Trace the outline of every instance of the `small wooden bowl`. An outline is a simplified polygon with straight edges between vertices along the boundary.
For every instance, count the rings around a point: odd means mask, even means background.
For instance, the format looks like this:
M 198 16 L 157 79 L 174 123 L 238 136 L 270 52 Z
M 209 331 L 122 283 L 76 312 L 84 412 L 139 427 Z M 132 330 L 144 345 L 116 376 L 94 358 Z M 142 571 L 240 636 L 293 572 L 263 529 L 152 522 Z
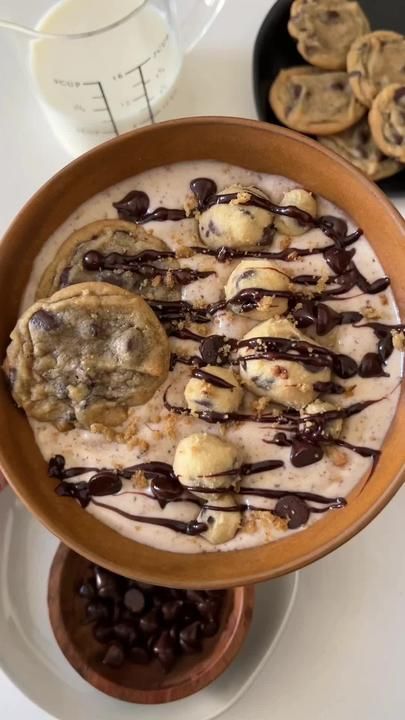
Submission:
M 171 672 L 165 673 L 158 661 L 154 660 L 148 665 L 137 665 L 126 662 L 119 670 L 101 664 L 102 646 L 94 638 L 91 625 L 83 625 L 83 599 L 78 596 L 77 588 L 81 578 L 87 573 L 89 562 L 61 544 L 54 557 L 50 571 L 48 587 L 48 606 L 51 625 L 56 639 L 67 660 L 84 679 L 99 690 L 115 698 L 134 703 L 155 704 L 170 702 L 190 695 L 200 690 L 215 680 L 230 664 L 237 654 L 250 627 L 254 604 L 254 586 L 226 590 L 220 628 L 215 636 L 204 640 L 203 651 L 197 655 L 181 656 Z
M 213 159 L 259 172 L 285 175 L 315 193 L 321 194 L 353 217 L 356 224 L 362 228 L 391 282 L 400 317 L 405 318 L 405 222 L 375 184 L 337 155 L 314 141 L 284 128 L 242 119 L 205 117 L 178 120 L 154 125 L 121 136 L 98 147 L 74 161 L 43 186 L 21 211 L 0 244 L 0 360 L 4 358 L 10 335 L 18 317 L 20 302 L 36 256 L 49 237 L 79 205 L 97 193 L 124 179 L 158 166 L 183 161 Z M 395 417 L 384 441 L 383 452 L 373 475 L 366 484 L 363 479 L 353 491 L 345 508 L 329 513 L 308 528 L 266 545 L 227 552 L 184 554 L 161 550 L 130 540 L 99 521 L 72 501 L 61 500 L 54 492 L 56 482 L 47 476 L 47 466 L 42 457 L 25 414 L 16 407 L 6 385 L 4 374 L 0 372 L 0 465 L 10 484 L 31 512 L 59 539 L 80 554 L 119 574 L 154 584 L 182 588 L 223 588 L 261 582 L 304 566 L 340 546 L 369 523 L 402 485 L 404 477 L 404 454 L 405 393 L 402 389 Z

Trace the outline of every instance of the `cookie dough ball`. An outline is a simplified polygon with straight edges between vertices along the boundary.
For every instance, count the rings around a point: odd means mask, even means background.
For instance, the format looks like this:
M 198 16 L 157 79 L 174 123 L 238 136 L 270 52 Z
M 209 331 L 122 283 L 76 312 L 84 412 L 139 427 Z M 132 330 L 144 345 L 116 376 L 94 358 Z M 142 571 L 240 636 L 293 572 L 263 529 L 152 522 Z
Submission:
M 317 211 L 317 201 L 312 193 L 302 188 L 296 188 L 285 193 L 279 204 L 284 207 L 288 206 L 292 206 L 304 211 L 313 217 L 316 217 Z M 277 215 L 274 222 L 276 227 L 279 232 L 287 235 L 294 236 L 303 235 L 308 229 L 308 225 L 303 225 L 292 217 Z
M 49 298 L 35 303 L 21 317 L 12 333 L 5 366 L 15 401 L 30 416 L 44 422 L 50 422 L 62 431 L 77 427 L 91 429 L 99 424 L 113 428 L 125 421 L 130 407 L 146 403 L 166 378 L 169 370 L 170 353 L 166 333 L 153 312 L 141 297 L 108 283 L 78 283 L 55 293 Z
M 317 399 L 305 407 L 301 412 L 302 418 L 302 422 L 299 427 L 300 431 L 311 431 L 311 425 L 314 429 L 315 424 L 308 416 L 321 414 L 332 411 L 337 410 L 336 406 L 329 402 Z M 341 434 L 343 426 L 343 421 L 340 417 L 325 424 L 324 433 L 335 439 L 337 439 Z
M 217 436 L 205 433 L 196 433 L 182 439 L 176 449 L 173 465 L 173 469 L 181 484 L 193 491 L 193 488 L 198 488 L 197 494 L 212 499 L 216 497 L 215 490 L 221 490 L 227 488 L 231 489 L 238 484 L 240 478 L 239 469 L 241 463 L 238 448 Z M 208 492 L 204 493 L 205 487 Z
M 201 213 L 199 217 L 199 231 L 202 242 L 210 248 L 217 249 L 223 246 L 238 248 L 246 248 L 255 246 L 259 244 L 268 244 L 268 240 L 272 237 L 272 225 L 273 217 L 272 212 L 248 204 L 252 194 L 268 200 L 264 193 L 252 186 L 234 185 L 224 188 L 219 194 L 237 194 L 236 198 L 229 203 L 219 204 L 214 205 Z
M 218 545 L 232 540 L 241 526 L 242 516 L 234 495 L 230 494 L 226 494 L 210 503 L 210 507 L 203 507 L 197 519 L 198 522 L 203 522 L 208 525 L 208 529 L 200 535 L 212 544 Z
M 290 278 L 288 274 L 278 268 L 274 263 L 261 259 L 249 259 L 238 264 L 229 277 L 225 289 L 225 297 L 228 302 L 243 290 L 254 288 L 277 291 L 285 291 L 289 289 Z M 258 320 L 284 314 L 287 310 L 288 302 L 287 298 L 267 295 L 260 300 L 258 308 L 245 311 L 246 303 L 229 303 L 232 311 Z
M 228 413 L 237 411 L 241 403 L 243 392 L 241 387 L 232 370 L 221 367 L 208 365 L 195 371 L 195 376 L 192 377 L 186 385 L 184 394 L 187 406 L 191 411 L 198 412 L 206 410 L 221 413 Z
M 326 382 L 330 380 L 330 369 L 325 367 L 316 372 L 308 371 L 303 363 L 277 358 L 277 352 L 274 353 L 274 358 L 263 348 L 263 355 L 268 357 L 249 360 L 249 356 L 256 356 L 261 353 L 259 342 L 254 348 L 242 346 L 239 351 L 241 376 L 246 387 L 257 396 L 267 397 L 273 402 L 297 409 L 304 407 L 315 400 L 318 394 L 314 387 L 315 382 Z M 289 320 L 283 318 L 276 320 L 268 320 L 256 326 L 244 336 L 243 341 L 255 338 L 284 338 L 290 340 L 313 342 L 296 328 Z M 293 349 L 286 351 L 293 355 Z

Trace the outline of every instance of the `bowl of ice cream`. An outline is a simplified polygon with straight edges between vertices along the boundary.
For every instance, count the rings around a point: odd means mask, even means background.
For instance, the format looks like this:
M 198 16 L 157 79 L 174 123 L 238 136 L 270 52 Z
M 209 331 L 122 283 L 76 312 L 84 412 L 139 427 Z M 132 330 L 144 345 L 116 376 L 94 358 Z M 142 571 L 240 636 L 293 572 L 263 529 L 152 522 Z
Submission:
M 3 472 L 22 501 L 64 543 L 83 556 L 126 577 L 169 587 L 217 588 L 261 581 L 303 566 L 341 545 L 370 521 L 401 485 L 404 459 L 400 433 L 405 407 L 400 385 L 404 345 L 403 220 L 378 188 L 329 150 L 288 130 L 245 120 L 206 118 L 168 122 L 120 137 L 77 159 L 47 183 L 21 211 L 0 245 L 1 351 L 4 359 L 0 390 L 0 460 Z

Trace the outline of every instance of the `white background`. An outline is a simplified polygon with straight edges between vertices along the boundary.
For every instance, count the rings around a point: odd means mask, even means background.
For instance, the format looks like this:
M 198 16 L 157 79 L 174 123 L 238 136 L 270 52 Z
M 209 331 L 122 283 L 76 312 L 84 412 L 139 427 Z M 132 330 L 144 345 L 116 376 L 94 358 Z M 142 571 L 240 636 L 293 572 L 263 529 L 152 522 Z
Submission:
M 404 720 L 405 712 L 405 491 L 403 489 L 376 521 L 346 546 L 302 572 L 297 602 L 289 625 L 275 653 L 255 683 L 238 704 L 222 717 L 234 720 L 250 717 L 259 720 L 342 720 Z M 208 34 L 186 60 L 178 90 L 177 115 L 216 114 L 255 117 L 251 77 L 253 44 L 262 20 L 272 3 L 267 0 L 228 0 L 224 10 Z M 0 231 L 4 230 L 19 208 L 39 186 L 70 159 L 54 138 L 31 94 L 23 74 L 14 65 L 10 47 L 0 29 Z M 49 717 L 24 698 L 0 671 L 0 720 L 43 720 Z M 0 16 L 12 17 L 15 0 L 0 0 Z M 33 0 L 25 0 L 16 4 L 32 8 Z M 398 206 L 405 213 L 405 200 L 396 199 Z

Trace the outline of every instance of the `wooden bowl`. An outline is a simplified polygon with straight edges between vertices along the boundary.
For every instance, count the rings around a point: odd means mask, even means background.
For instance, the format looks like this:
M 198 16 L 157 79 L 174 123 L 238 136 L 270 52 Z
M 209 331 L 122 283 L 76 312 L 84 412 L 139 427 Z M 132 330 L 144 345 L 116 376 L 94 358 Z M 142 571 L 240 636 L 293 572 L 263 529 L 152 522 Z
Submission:
M 390 279 L 401 316 L 405 316 L 405 223 L 380 190 L 353 167 L 327 149 L 305 137 L 283 128 L 253 121 L 224 118 L 193 118 L 155 125 L 120 137 L 95 149 L 74 161 L 47 183 L 24 207 L 6 234 L 0 247 L 0 355 L 4 356 L 10 333 L 17 319 L 21 297 L 37 253 L 50 235 L 80 204 L 96 193 L 121 180 L 159 165 L 197 159 L 215 159 L 261 172 L 287 175 L 312 191 L 323 195 L 350 214 L 363 229 Z M 402 391 L 396 415 L 384 443 L 384 452 L 370 481 L 351 494 L 347 507 L 329 514 L 306 529 L 270 544 L 245 550 L 194 555 L 171 553 L 133 542 L 101 523 L 73 502 L 62 502 L 54 493 L 55 482 L 50 478 L 24 413 L 16 409 L 2 375 L 0 381 L 0 464 L 11 485 L 28 508 L 59 538 L 78 553 L 122 575 L 159 585 L 216 588 L 262 581 L 304 566 L 341 545 L 373 519 L 402 484 L 405 454 L 403 436 L 405 421 L 405 399 Z
M 170 672 L 166 674 L 157 660 L 146 666 L 126 663 L 118 670 L 102 664 L 100 658 L 103 653 L 102 646 L 94 638 L 91 625 L 82 625 L 84 600 L 78 596 L 77 589 L 88 568 L 88 561 L 61 544 L 56 552 L 50 571 L 48 589 L 48 604 L 50 621 L 56 639 L 64 655 L 76 671 L 87 681 L 101 691 L 116 698 L 129 702 L 149 704 L 165 703 L 183 698 L 200 690 L 212 682 L 228 667 L 239 651 L 249 629 L 254 607 L 254 586 L 230 589 L 226 591 L 220 627 L 215 637 L 205 639 L 202 653 L 195 655 L 182 656 Z

